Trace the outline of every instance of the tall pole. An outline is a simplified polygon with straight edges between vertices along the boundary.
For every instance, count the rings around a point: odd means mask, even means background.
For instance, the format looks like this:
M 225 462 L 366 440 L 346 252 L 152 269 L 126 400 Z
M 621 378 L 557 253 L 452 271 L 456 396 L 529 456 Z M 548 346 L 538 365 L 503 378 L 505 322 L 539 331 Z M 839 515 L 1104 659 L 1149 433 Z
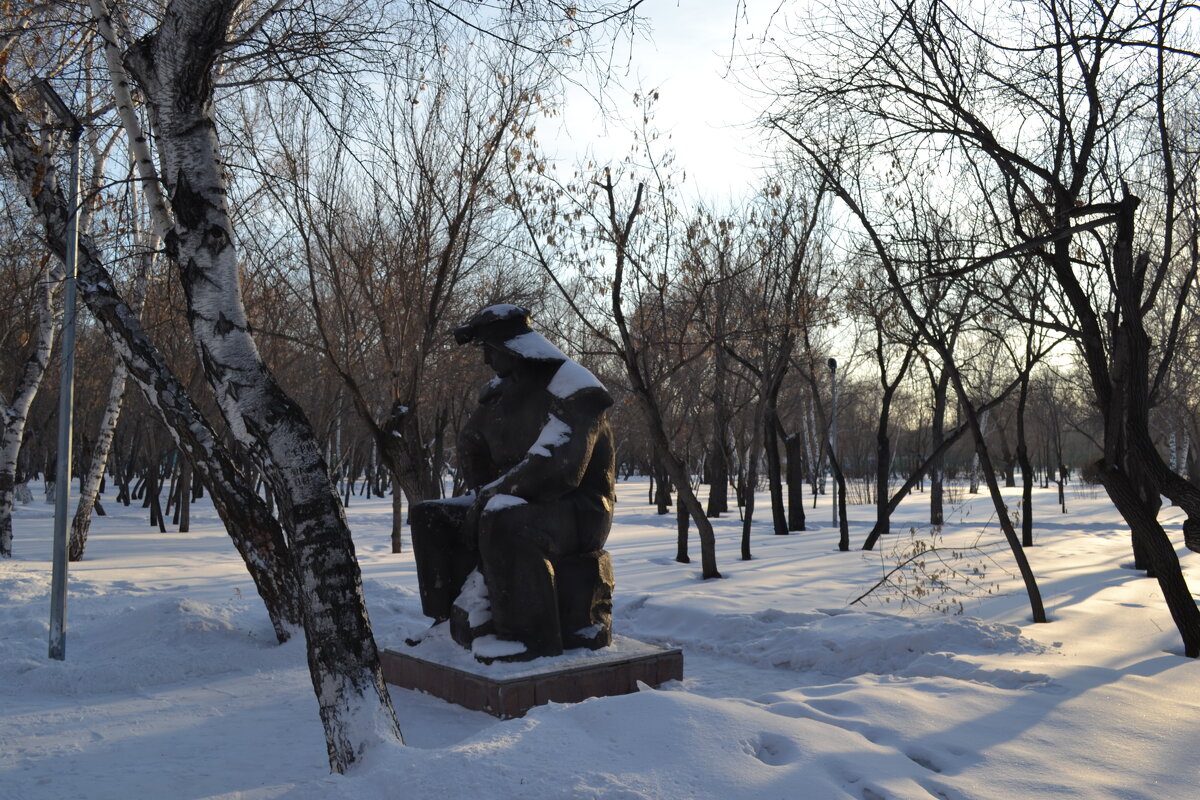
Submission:
M 836 374 L 837 364 L 836 359 L 830 358 L 828 362 L 831 378 L 831 420 L 829 440 L 830 445 L 831 473 L 830 477 L 831 491 L 830 495 L 832 502 L 832 524 L 835 529 L 839 526 L 838 483 L 832 469 L 836 451 L 837 427 L 837 393 Z
M 71 479 L 74 363 L 76 311 L 76 282 L 78 241 L 80 148 L 82 125 L 57 94 L 44 80 L 35 85 L 51 109 L 70 130 L 71 144 L 67 234 L 66 239 L 66 269 L 64 301 L 64 316 L 61 352 L 62 368 L 58 415 L 58 430 L 50 626 L 49 635 L 49 658 L 65 660 L 65 617 L 67 597 L 67 567 L 68 559 L 67 516 Z

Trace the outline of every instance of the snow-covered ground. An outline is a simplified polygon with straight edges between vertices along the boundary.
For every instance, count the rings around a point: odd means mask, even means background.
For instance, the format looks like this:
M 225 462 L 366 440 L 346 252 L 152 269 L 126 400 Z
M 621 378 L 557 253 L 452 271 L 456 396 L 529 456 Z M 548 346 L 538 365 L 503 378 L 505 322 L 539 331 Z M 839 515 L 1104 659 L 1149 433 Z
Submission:
M 191 534 L 158 534 L 141 510 L 105 502 L 110 515 L 94 521 L 85 562 L 71 565 L 66 662 L 47 660 L 52 507 L 39 501 L 16 509 L 14 558 L 0 562 L 0 797 L 5 800 L 185 798 L 359 800 L 390 798 L 961 798 L 1195 798 L 1200 784 L 1200 663 L 1186 659 L 1155 582 L 1130 569 L 1129 537 L 1101 491 L 1069 494 L 1070 515 L 1058 514 L 1052 491 L 1036 495 L 1037 546 L 1029 551 L 1052 622 L 1036 626 L 986 500 L 974 498 L 952 511 L 944 536 L 947 547 L 979 542 L 992 559 L 970 550 L 958 564 L 983 569 L 962 616 L 910 609 L 896 593 L 847 606 L 892 566 L 926 513 L 924 494 L 905 504 L 881 553 L 838 552 L 826 502 L 809 515 L 813 530 L 784 537 L 771 535 L 767 516 L 756 527 L 753 562 L 737 561 L 740 526 L 736 512 L 716 523 L 722 580 L 699 581 L 699 567 L 674 563 L 675 520 L 646 506 L 646 483 L 620 483 L 617 519 L 609 542 L 618 582 L 614 618 L 618 633 L 685 650 L 685 680 L 631 695 L 538 708 L 522 719 L 503 721 L 395 687 L 391 693 L 408 746 L 376 749 L 350 776 L 330 775 L 302 642 L 278 646 L 251 584 L 209 504 L 194 506 Z M 389 553 L 390 502 L 353 499 L 349 511 L 377 641 L 390 649 L 423 628 L 411 555 Z M 873 512 L 851 506 L 852 537 L 860 543 Z M 1192 588 L 1200 587 L 1200 557 L 1179 548 Z M 921 598 L 932 603 L 959 599 L 935 593 Z

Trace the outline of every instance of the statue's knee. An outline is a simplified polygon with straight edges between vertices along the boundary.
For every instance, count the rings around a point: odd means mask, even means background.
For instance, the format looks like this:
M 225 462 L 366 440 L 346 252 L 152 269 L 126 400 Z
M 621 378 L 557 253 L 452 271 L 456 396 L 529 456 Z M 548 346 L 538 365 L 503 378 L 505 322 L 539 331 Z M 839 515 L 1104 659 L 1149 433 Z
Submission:
M 513 516 L 505 510 L 490 511 L 484 510 L 479 519 L 478 538 L 480 550 L 485 557 L 491 552 L 508 552 L 519 547 L 521 542 L 517 534 L 520 526 Z
M 536 552 L 543 555 L 559 551 L 559 545 L 549 527 L 543 525 L 539 515 L 539 507 L 529 504 L 492 511 L 485 511 L 480 520 L 480 547 L 485 553 L 489 548 L 513 551 L 523 551 Z

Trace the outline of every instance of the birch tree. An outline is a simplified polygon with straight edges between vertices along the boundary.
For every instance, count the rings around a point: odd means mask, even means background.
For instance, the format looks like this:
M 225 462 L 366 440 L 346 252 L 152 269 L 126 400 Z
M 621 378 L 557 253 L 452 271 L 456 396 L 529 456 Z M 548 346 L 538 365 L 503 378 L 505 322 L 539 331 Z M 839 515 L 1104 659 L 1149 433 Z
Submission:
M 213 110 L 214 67 L 231 34 L 230 27 L 240 3 L 229 0 L 172 0 L 165 9 L 160 24 L 126 51 L 125 62 L 144 94 L 157 135 L 156 144 L 174 223 L 165 240 L 185 291 L 189 322 L 201 364 L 230 430 L 263 465 L 279 507 L 280 520 L 288 534 L 298 578 L 310 668 L 325 729 L 331 768 L 343 772 L 377 741 L 403 741 L 384 684 L 363 598 L 360 576 L 346 519 L 314 432 L 300 408 L 280 389 L 258 353 L 241 300 L 239 269 Z
M 36 300 L 36 327 L 31 331 L 24 328 L 6 335 L 6 348 L 13 347 L 12 352 L 25 352 L 24 363 L 19 366 L 18 377 L 13 387 L 0 387 L 0 557 L 11 557 L 13 544 L 12 518 L 17 459 L 22 443 L 31 406 L 44 377 L 50 360 L 58 319 L 55 309 L 55 299 L 62 284 L 63 270 L 57 262 L 46 257 L 44 268 L 31 271 L 36 276 L 32 292 Z M 32 258 L 32 253 L 19 251 L 5 256 L 25 260 Z M 11 279 L 16 277 L 17 270 L 7 270 Z M 20 347 L 18 336 L 29 344 Z
M 200 362 L 227 426 L 263 469 L 277 503 L 297 572 L 312 678 L 326 732 L 331 768 L 343 772 L 374 744 L 403 741 L 382 677 L 362 593 L 361 578 L 344 512 L 314 430 L 299 406 L 284 393 L 262 360 L 243 306 L 236 239 L 229 208 L 214 106 L 217 63 L 237 44 L 254 44 L 261 31 L 270 30 L 280 6 L 271 7 L 258 19 L 238 0 L 170 0 L 155 27 L 125 51 L 124 63 L 144 95 L 156 135 L 155 144 L 173 223 L 164 240 L 169 258 L 176 263 L 186 298 L 188 319 Z M 311 16 L 315 28 L 278 28 L 284 42 L 273 44 L 277 51 L 291 45 L 311 49 L 290 51 L 298 68 L 320 73 L 339 47 L 368 46 L 354 37 L 352 5 Z M 568 19 L 580 16 L 571 8 Z M 331 27 L 341 19 L 346 27 Z
M 288 549 L 279 525 L 247 483 L 233 460 L 143 329 L 138 318 L 116 291 L 117 282 L 105 267 L 101 253 L 89 234 L 81 231 L 78 262 L 80 296 L 124 360 L 151 407 L 158 411 L 180 447 L 187 453 L 211 490 L 214 504 L 245 563 L 266 606 L 280 641 L 286 641 L 300 621 L 296 585 Z M 60 262 L 64 262 L 68 206 L 57 179 L 57 171 L 47 152 L 34 141 L 24 113 L 11 87 L 0 79 L 0 145 L 7 154 L 17 183 L 40 223 L 46 245 Z

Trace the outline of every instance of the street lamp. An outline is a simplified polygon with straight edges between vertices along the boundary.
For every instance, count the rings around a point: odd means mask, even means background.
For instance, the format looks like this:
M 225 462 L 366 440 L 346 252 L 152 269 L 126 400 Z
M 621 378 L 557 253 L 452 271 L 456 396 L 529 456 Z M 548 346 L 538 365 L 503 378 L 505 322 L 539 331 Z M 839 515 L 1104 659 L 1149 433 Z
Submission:
M 67 595 L 67 564 L 68 560 L 67 515 L 71 478 L 74 358 L 76 311 L 76 278 L 78 241 L 80 142 L 84 126 L 44 78 L 33 83 L 49 108 L 69 133 L 71 145 L 66 252 L 66 275 L 62 340 L 62 365 L 58 425 L 58 432 L 50 628 L 49 637 L 49 658 L 65 660 L 65 615 Z
M 835 459 L 837 431 L 837 392 L 836 375 L 837 363 L 835 358 L 829 358 L 828 365 L 831 376 L 831 409 L 830 442 L 831 478 L 832 523 L 835 528 L 839 525 L 838 485 L 833 467 L 833 460 Z

